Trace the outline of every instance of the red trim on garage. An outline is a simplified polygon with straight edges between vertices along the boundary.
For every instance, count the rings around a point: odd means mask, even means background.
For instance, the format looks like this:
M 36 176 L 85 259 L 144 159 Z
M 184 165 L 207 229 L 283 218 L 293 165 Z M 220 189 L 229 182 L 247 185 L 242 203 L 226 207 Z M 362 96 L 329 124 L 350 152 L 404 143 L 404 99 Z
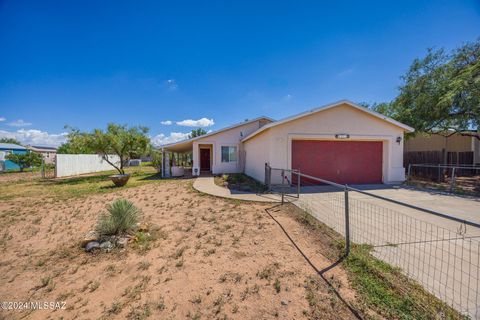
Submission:
M 303 173 L 338 183 L 345 184 L 371 184 L 382 183 L 382 169 L 383 143 L 380 141 L 334 141 L 312 140 L 292 140 L 292 169 L 298 169 Z M 304 183 L 311 183 L 312 181 L 305 180 Z

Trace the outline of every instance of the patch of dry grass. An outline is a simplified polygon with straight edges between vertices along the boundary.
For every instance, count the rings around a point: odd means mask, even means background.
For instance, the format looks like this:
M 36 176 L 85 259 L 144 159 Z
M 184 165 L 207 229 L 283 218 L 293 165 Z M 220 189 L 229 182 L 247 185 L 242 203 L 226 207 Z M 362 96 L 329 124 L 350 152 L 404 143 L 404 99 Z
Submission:
M 15 301 L 54 301 L 59 298 L 66 299 L 67 310 L 41 310 L 6 314 L 7 319 L 76 318 L 140 319 L 177 318 L 205 319 L 222 318 L 245 319 L 285 319 L 313 317 L 312 307 L 306 298 L 308 293 L 329 297 L 331 293 L 326 285 L 305 286 L 308 280 L 317 277 L 314 271 L 265 212 L 272 204 L 236 202 L 202 195 L 191 190 L 191 180 L 142 180 L 140 176 L 134 178 L 129 188 L 100 189 L 109 182 L 103 174 L 98 177 L 62 184 L 27 185 L 17 193 L 7 188 L 11 194 L 0 202 L 0 221 L 5 227 L 0 234 L 0 247 L 3 259 L 0 264 L 0 296 Z M 78 245 L 84 234 L 95 227 L 97 216 L 106 204 L 120 198 L 128 199 L 143 211 L 145 221 L 156 227 L 143 234 L 136 234 L 137 242 L 126 249 L 114 249 L 110 253 L 88 254 Z M 293 218 L 288 211 L 281 209 L 276 214 L 320 267 L 332 262 L 318 253 L 318 243 L 313 232 Z M 329 303 L 323 310 L 324 319 L 353 318 L 344 304 L 336 303 L 333 308 Z M 339 268 L 332 271 L 340 281 L 342 293 L 354 300 L 355 295 L 348 284 L 345 272 Z M 37 193 L 35 197 L 29 197 L 28 187 Z

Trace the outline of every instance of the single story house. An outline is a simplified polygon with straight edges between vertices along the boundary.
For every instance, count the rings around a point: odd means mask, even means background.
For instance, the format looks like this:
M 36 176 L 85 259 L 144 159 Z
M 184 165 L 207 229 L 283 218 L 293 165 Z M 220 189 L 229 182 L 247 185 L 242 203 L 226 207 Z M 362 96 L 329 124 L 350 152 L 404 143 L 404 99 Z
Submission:
M 445 132 L 440 132 L 432 134 L 420 133 L 406 140 L 404 150 L 406 153 L 433 152 L 437 152 L 439 155 L 440 161 L 428 161 L 431 162 L 436 162 L 445 164 L 449 163 L 448 154 L 451 153 L 469 153 L 468 161 L 461 164 L 475 164 L 480 165 L 480 140 L 473 135 L 479 135 L 475 130 L 463 135 L 459 133 Z
M 37 153 L 41 155 L 43 159 L 45 164 L 54 164 L 57 151 L 57 148 L 53 147 L 45 146 L 32 146 L 34 145 L 26 147 L 30 150 L 35 153 Z
M 0 171 L 15 170 L 19 170 L 20 168 L 18 165 L 11 161 L 6 159 L 7 155 L 10 154 L 25 154 L 29 151 L 24 147 L 16 144 L 6 143 L 0 143 Z
M 197 175 L 204 172 L 215 174 L 230 173 L 244 173 L 263 183 L 265 176 L 265 163 L 275 168 L 288 169 L 298 169 L 303 173 L 339 183 L 358 184 L 389 183 L 402 182 L 405 178 L 405 170 L 403 166 L 403 153 L 404 133 L 415 131 L 411 127 L 347 100 L 342 100 L 277 121 L 267 117 L 261 117 L 243 122 L 202 136 L 162 146 L 164 154 L 188 152 L 193 153 L 192 174 Z M 165 176 L 169 175 L 168 161 L 164 161 L 165 166 L 163 170 Z

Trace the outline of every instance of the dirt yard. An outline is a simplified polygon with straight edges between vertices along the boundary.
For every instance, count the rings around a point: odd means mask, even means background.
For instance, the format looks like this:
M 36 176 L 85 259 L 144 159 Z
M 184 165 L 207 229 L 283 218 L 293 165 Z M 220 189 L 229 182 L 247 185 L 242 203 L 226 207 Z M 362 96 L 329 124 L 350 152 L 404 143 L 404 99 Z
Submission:
M 100 193 L 76 195 L 71 191 L 56 198 L 55 193 L 43 192 L 33 192 L 30 185 L 27 192 L 14 196 L 10 190 L 22 188 L 10 186 L 8 195 L 0 201 L 0 296 L 2 301 L 66 302 L 64 309 L 27 311 L 1 310 L 0 318 L 7 319 L 271 319 L 355 319 L 354 315 L 346 304 L 355 305 L 356 294 L 349 286 L 345 272 L 338 266 L 320 277 L 268 213 L 280 223 L 295 243 L 318 270 L 331 265 L 334 259 L 324 254 L 335 252 L 319 235 L 298 222 L 286 211 L 270 204 L 241 203 L 202 195 L 192 189 L 192 180 L 157 180 L 124 189 L 110 189 Z M 79 244 L 85 233 L 94 228 L 98 215 L 107 204 L 118 198 L 130 199 L 143 211 L 143 220 L 156 227 L 156 240 L 146 246 L 140 247 L 134 245 L 107 253 L 90 254 L 83 251 Z

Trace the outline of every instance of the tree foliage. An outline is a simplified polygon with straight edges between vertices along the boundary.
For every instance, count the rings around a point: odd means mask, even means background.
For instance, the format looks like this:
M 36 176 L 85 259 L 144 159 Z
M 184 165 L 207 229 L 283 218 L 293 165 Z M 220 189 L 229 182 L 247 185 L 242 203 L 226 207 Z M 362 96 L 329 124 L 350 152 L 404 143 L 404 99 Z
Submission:
M 0 143 L 5 143 L 21 145 L 21 143 L 17 140 L 13 138 L 0 138 Z
M 36 166 L 40 166 L 42 162 L 42 158 L 39 154 L 32 152 L 26 152 L 28 153 L 21 154 L 15 153 L 11 153 L 6 156 L 6 159 L 11 161 L 16 164 L 20 167 L 20 171 L 24 171 L 25 168 L 28 168 Z
M 391 103 L 375 105 L 371 108 L 415 128 L 419 132 L 433 133 L 444 132 L 459 133 L 463 135 L 473 135 L 480 139 L 478 131 L 480 123 L 480 39 L 475 42 L 466 44 L 447 54 L 444 49 L 434 50 L 430 49 L 425 57 L 421 59 L 415 59 L 406 74 L 402 77 L 403 83 L 400 87 L 400 93 Z M 477 131 L 472 133 L 472 129 Z
M 67 137 L 67 142 L 63 143 L 57 150 L 57 154 L 94 154 L 95 152 L 91 146 L 90 140 L 90 136 L 88 133 L 82 132 L 78 129 L 67 126 L 64 127 L 70 130 Z
M 145 127 L 128 127 L 125 125 L 120 125 L 112 123 L 108 125 L 106 130 L 96 129 L 87 135 L 88 146 L 96 153 L 102 156 L 104 160 L 118 170 L 120 174 L 125 174 L 124 169 L 124 163 L 130 159 L 145 155 L 150 149 L 150 140 L 147 134 L 149 129 Z M 119 164 L 114 163 L 108 156 L 113 154 L 116 155 L 121 159 Z
M 192 138 L 198 137 L 204 135 L 208 133 L 202 128 L 196 128 L 198 129 L 193 129 L 189 135 L 188 136 L 189 139 Z

